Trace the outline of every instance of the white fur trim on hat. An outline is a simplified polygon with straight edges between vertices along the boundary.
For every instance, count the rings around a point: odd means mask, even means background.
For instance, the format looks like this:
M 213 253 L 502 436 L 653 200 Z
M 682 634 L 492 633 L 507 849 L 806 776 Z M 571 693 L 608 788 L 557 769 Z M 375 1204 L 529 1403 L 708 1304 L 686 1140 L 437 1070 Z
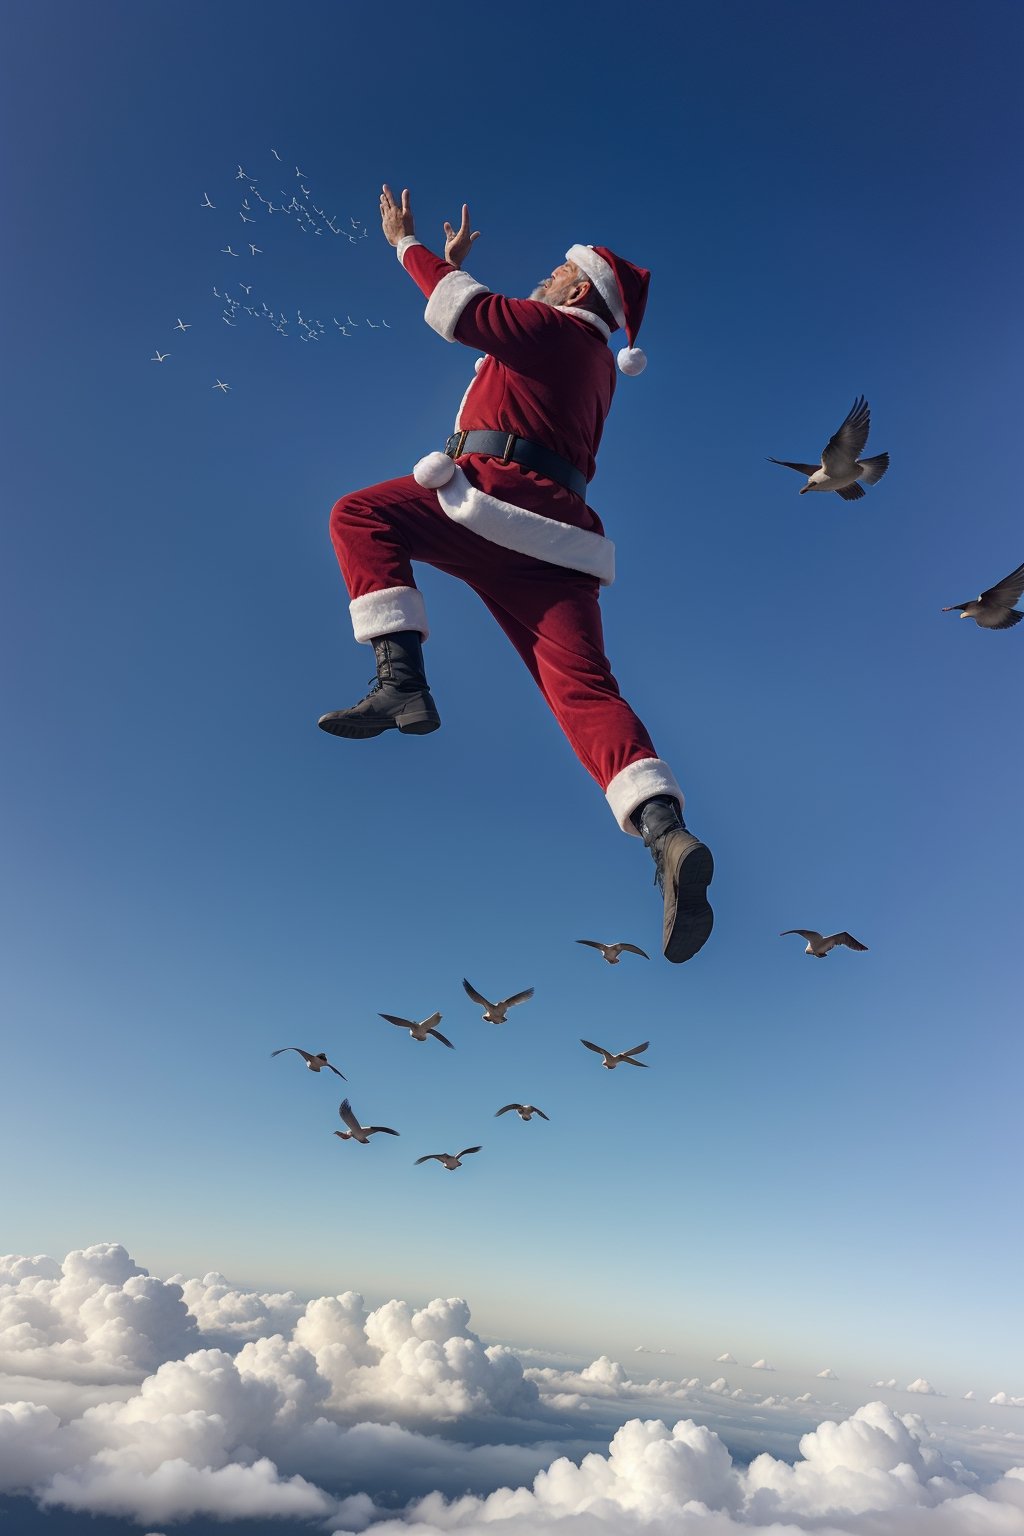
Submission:
M 451 479 L 455 471 L 454 460 L 441 451 L 434 451 L 421 458 L 415 465 L 412 472 L 417 483 L 425 488 L 436 489 Z
M 619 350 L 617 354 L 617 363 L 620 370 L 625 376 L 636 376 L 643 372 L 647 366 L 648 360 L 645 352 L 640 347 L 626 347 Z
M 395 248 L 397 258 L 404 267 L 404 260 L 407 250 L 414 245 L 419 245 L 422 243 L 413 235 L 406 235 L 400 239 Z
M 614 776 L 605 789 L 606 800 L 621 829 L 629 835 L 640 836 L 629 818 L 632 812 L 653 796 L 664 795 L 677 799 L 681 812 L 685 801 L 683 793 L 667 763 L 658 758 L 645 758 L 631 763 Z
M 473 279 L 467 272 L 457 269 L 442 277 L 431 294 L 426 306 L 424 317 L 428 325 L 449 342 L 453 342 L 455 329 L 466 305 L 477 295 L 489 292 L 486 286 Z
M 620 327 L 625 326 L 625 315 L 617 281 L 611 266 L 591 246 L 574 244 L 566 254 L 568 260 L 574 262 L 593 282 L 603 300 Z
M 437 490 L 438 500 L 447 516 L 494 544 L 549 563 L 590 574 L 606 587 L 614 581 L 614 543 L 602 535 L 570 525 L 500 500 L 474 486 L 457 464 L 452 478 Z
M 424 640 L 429 636 L 429 627 L 422 593 L 415 587 L 398 586 L 366 594 L 351 601 L 349 606 L 355 640 L 362 643 L 368 643 L 382 635 L 412 630 L 418 631 Z

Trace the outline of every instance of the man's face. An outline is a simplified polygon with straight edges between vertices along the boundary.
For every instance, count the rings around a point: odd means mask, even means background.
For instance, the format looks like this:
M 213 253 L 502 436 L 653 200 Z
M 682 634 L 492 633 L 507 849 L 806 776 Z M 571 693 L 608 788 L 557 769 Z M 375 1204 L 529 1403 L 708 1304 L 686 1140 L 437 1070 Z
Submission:
M 552 306 L 558 306 L 566 303 L 573 291 L 589 281 L 575 264 L 567 260 L 554 269 L 553 273 L 530 294 L 531 298 Z

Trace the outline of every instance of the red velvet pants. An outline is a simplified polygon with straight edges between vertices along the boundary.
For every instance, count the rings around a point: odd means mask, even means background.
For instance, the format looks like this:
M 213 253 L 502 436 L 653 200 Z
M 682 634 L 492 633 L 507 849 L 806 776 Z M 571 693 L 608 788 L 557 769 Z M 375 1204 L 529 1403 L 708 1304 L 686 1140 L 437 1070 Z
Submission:
M 628 814 L 653 793 L 683 797 L 670 770 L 657 756 L 648 731 L 619 692 L 604 650 L 598 583 L 595 577 L 515 552 L 480 536 L 446 516 L 434 491 L 421 486 L 409 475 L 346 495 L 335 504 L 331 516 L 331 537 L 350 597 L 356 639 L 368 641 L 383 633 L 412 629 L 428 633 L 421 594 L 414 586 L 412 563 L 418 560 L 465 581 L 480 597 L 525 662 L 577 757 L 605 792 L 622 830 L 633 832 Z

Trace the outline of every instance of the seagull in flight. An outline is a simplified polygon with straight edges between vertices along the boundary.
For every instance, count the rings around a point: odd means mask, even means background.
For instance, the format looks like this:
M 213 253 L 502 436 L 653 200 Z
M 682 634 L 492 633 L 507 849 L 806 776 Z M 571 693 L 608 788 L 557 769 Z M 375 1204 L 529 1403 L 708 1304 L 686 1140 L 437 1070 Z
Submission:
M 374 329 L 380 329 L 379 325 L 375 325 L 366 318 L 366 323 L 369 328 Z
M 232 386 L 217 379 L 212 388 L 220 389 L 221 391 L 227 393 Z
M 468 1155 L 479 1152 L 482 1148 L 478 1145 L 464 1149 L 459 1154 L 429 1154 L 414 1160 L 416 1166 L 430 1160 L 439 1160 L 448 1171 L 453 1171 L 461 1166 L 461 1159 Z
M 226 315 L 222 315 L 222 320 L 230 326 L 237 326 L 237 322 L 235 322 L 227 317 Z
M 996 585 L 982 593 L 976 600 L 943 608 L 944 612 L 960 610 L 960 618 L 973 618 L 980 627 L 992 629 L 1008 629 L 1020 622 L 1024 614 L 1014 606 L 1024 592 L 1024 563 Z
M 807 941 L 805 953 L 820 958 L 825 958 L 832 949 L 838 946 L 848 947 L 852 950 L 863 952 L 868 948 L 845 931 L 827 936 L 815 930 L 796 929 L 783 931 L 780 935 L 797 934 Z
M 309 189 L 300 183 L 300 190 L 304 196 L 309 197 L 310 193 L 310 189 Z
M 579 944 L 594 948 L 600 951 L 604 959 L 611 965 L 618 964 L 622 953 L 626 952 L 638 955 L 646 959 L 650 958 L 648 954 L 634 944 L 625 942 L 606 943 L 584 939 L 575 941 Z
M 302 180 L 306 179 L 305 173 L 303 173 L 296 165 L 295 172 L 296 176 Z
M 389 324 L 386 320 L 382 320 L 381 324 L 385 328 L 391 328 Z
M 157 348 L 154 356 L 149 360 L 161 363 L 171 355 L 169 352 L 161 354 Z
M 262 253 L 262 250 L 252 243 L 250 243 L 249 247 L 252 254 L 254 255 Z
M 507 1010 L 532 998 L 535 989 L 532 987 L 497 1002 L 490 1002 L 481 994 L 464 977 L 463 982 L 464 990 L 473 1001 L 484 1008 L 482 1016 L 483 1020 L 495 1024 L 507 1023 Z
M 172 329 L 181 331 L 183 334 L 188 328 L 192 328 L 191 323 L 186 323 L 182 321 L 180 317 L 179 317 L 176 324 Z
M 207 193 L 204 192 L 204 200 L 199 206 L 213 209 L 216 207 L 209 198 Z
M 271 152 L 274 156 L 276 160 L 281 161 L 282 158 L 275 149 L 271 148 Z
M 597 1045 L 581 1038 L 581 1043 L 591 1051 L 600 1054 L 604 1058 L 602 1064 L 607 1070 L 613 1070 L 620 1064 L 624 1063 L 639 1067 L 648 1067 L 649 1063 L 636 1061 L 632 1058 L 648 1049 L 649 1042 L 645 1042 L 635 1047 L 619 1053 L 612 1053 Z
M 253 285 L 248 285 L 243 282 L 240 282 L 239 286 L 241 286 L 247 295 L 251 292 Z
M 239 164 L 235 180 L 236 179 L 241 179 L 250 182 L 258 180 L 257 178 L 250 177 Z
M 339 1114 L 345 1124 L 349 1129 L 345 1131 L 336 1131 L 332 1134 L 344 1140 L 353 1139 L 365 1145 L 369 1144 L 369 1139 L 372 1135 L 380 1133 L 396 1136 L 401 1134 L 391 1128 L 384 1126 L 364 1126 L 360 1124 L 352 1109 L 350 1102 L 346 1097 L 339 1106 Z
M 226 254 L 237 257 L 240 253 L 235 253 L 229 243 L 229 246 L 221 249 L 221 253 Z
M 240 216 L 243 222 L 248 222 L 252 223 L 256 221 L 240 210 Z
M 350 222 L 353 228 L 359 228 L 361 221 L 357 219 L 353 216 L 350 216 Z
M 298 1047 L 278 1048 L 271 1052 L 271 1056 L 275 1057 L 288 1051 L 294 1051 L 301 1055 L 310 1071 L 317 1074 L 325 1068 L 333 1072 L 341 1078 L 347 1080 L 342 1072 L 330 1063 L 325 1052 L 312 1054 Z
M 517 1103 L 510 1103 L 500 1109 L 496 1112 L 495 1117 L 501 1116 L 510 1111 L 515 1111 L 523 1122 L 529 1122 L 533 1116 L 537 1115 L 546 1120 L 550 1119 L 542 1110 L 533 1105 Z
M 358 327 L 358 322 L 353 321 L 350 315 L 347 315 L 346 320 L 346 324 L 354 328 Z
M 442 1018 L 441 1012 L 436 1012 L 422 1021 L 418 1022 L 401 1017 L 388 1015 L 382 1013 L 378 1016 L 395 1026 L 407 1029 L 412 1038 L 423 1043 L 430 1035 L 449 1048 L 454 1048 L 451 1042 L 435 1028 Z
M 842 499 L 853 501 L 865 495 L 859 480 L 872 485 L 882 478 L 889 466 L 889 453 L 882 453 L 870 458 L 860 458 L 866 444 L 870 426 L 870 413 L 866 398 L 858 396 L 841 426 L 833 435 L 822 452 L 820 465 L 778 460 L 769 456 L 769 461 L 795 470 L 809 477 L 806 485 L 800 489 L 800 494 L 810 491 L 835 491 Z

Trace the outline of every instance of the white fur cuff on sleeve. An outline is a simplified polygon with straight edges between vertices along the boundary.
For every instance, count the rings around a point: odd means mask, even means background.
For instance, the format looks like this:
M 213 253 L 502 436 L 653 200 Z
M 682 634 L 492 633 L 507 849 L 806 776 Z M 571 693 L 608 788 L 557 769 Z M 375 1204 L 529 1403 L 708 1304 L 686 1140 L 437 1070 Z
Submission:
M 683 793 L 667 763 L 657 758 L 645 758 L 629 764 L 612 778 L 605 791 L 606 800 L 621 829 L 629 835 L 640 836 L 629 819 L 632 812 L 653 796 L 663 795 L 676 798 L 682 811 L 684 803 Z
M 407 251 L 411 246 L 422 244 L 414 235 L 407 235 L 402 237 L 395 247 L 396 255 L 400 263 L 404 266 L 404 258 Z
M 428 325 L 449 342 L 453 342 L 455 329 L 466 306 L 476 295 L 489 292 L 486 286 L 476 281 L 467 272 L 457 269 L 448 273 L 438 282 L 427 303 L 424 317 Z

